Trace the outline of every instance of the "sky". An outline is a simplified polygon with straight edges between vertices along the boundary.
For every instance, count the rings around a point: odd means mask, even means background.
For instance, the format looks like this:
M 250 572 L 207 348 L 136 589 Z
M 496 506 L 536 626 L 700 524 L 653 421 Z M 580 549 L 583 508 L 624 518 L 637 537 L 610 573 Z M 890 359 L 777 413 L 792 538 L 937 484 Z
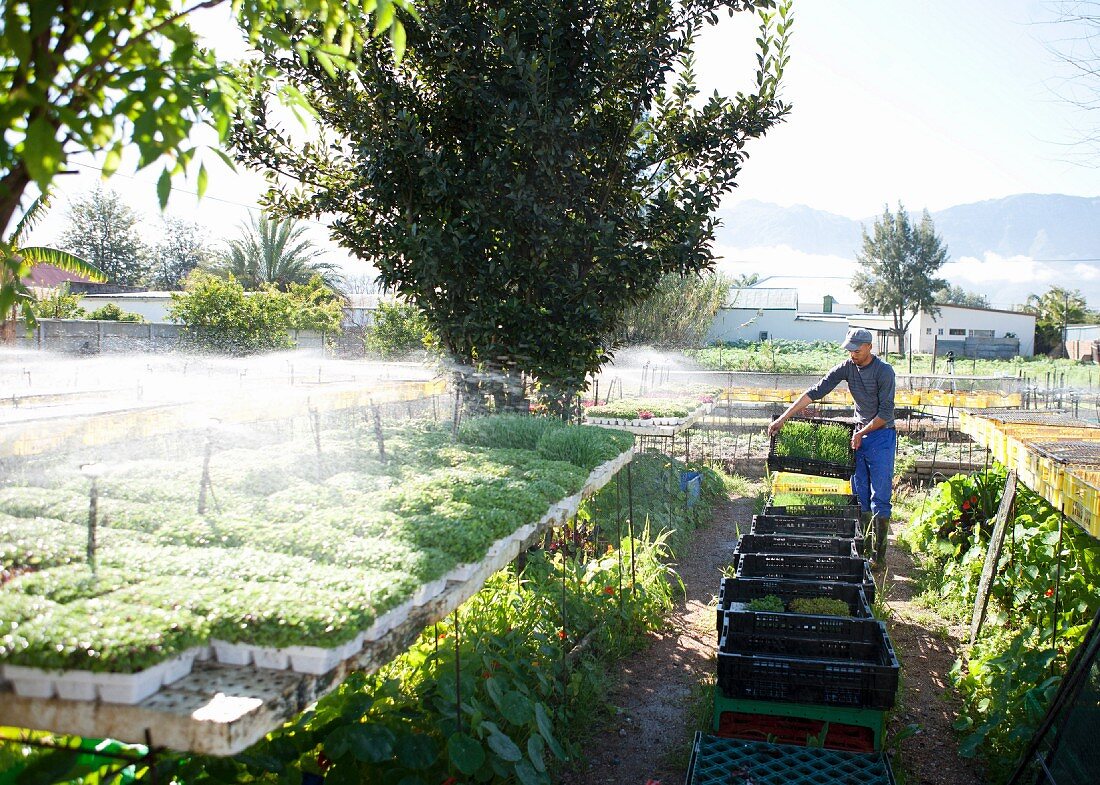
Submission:
M 752 144 L 737 189 L 724 206 L 749 198 L 785 205 L 800 204 L 864 220 L 901 201 L 908 210 L 931 210 L 1018 193 L 1059 193 L 1084 196 L 1100 196 L 1100 157 L 1083 167 L 1073 142 L 1083 126 L 1084 113 L 1064 100 L 1066 70 L 1051 49 L 1079 32 L 1053 23 L 1054 5 L 1040 0 L 845 0 L 841 2 L 802 0 L 796 3 L 790 62 L 784 75 L 783 95 L 794 107 L 786 122 Z M 168 213 L 204 224 L 212 238 L 232 237 L 257 209 L 264 182 L 255 173 L 230 172 L 208 155 L 211 183 L 204 200 L 196 200 L 193 182 L 177 182 Z M 696 69 L 703 94 L 716 89 L 727 94 L 750 87 L 754 64 L 755 19 L 747 13 L 705 29 L 698 43 Z M 135 173 L 125 167 L 106 183 L 146 216 L 147 235 L 153 240 L 159 215 L 155 193 L 156 170 Z M 955 260 L 948 278 L 972 289 L 999 285 L 988 277 L 1004 259 Z M 748 262 L 726 267 L 738 273 L 759 265 L 773 272 L 783 249 L 718 249 L 719 255 Z M 63 182 L 63 194 L 79 195 L 99 183 L 95 160 L 81 159 Z M 197 20 L 223 57 L 239 49 L 223 19 L 213 13 Z M 311 224 L 313 238 L 327 247 L 326 258 L 356 277 L 370 270 L 327 241 L 323 223 Z M 1037 265 L 1015 264 L 1016 286 L 1045 286 L 1048 280 L 1066 274 Z M 836 260 L 787 256 L 779 271 L 792 274 L 810 273 L 827 263 L 839 272 Z M 31 239 L 46 243 L 64 228 L 65 197 Z M 1100 306 L 1100 273 L 1090 282 L 1091 264 L 1083 270 L 1090 306 Z

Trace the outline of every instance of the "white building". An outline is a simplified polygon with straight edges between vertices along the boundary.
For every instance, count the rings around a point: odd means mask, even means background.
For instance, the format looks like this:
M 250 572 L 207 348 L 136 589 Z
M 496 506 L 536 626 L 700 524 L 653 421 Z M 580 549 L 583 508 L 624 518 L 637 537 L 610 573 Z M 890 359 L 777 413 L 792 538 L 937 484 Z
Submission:
M 726 302 L 718 311 L 706 338 L 708 342 L 760 341 L 765 340 L 836 341 L 842 340 L 848 327 L 846 314 L 821 311 L 799 312 L 798 291 L 792 288 L 751 288 L 730 289 Z
M 915 352 L 945 354 L 949 349 L 960 356 L 1034 356 L 1035 315 L 1022 312 L 951 305 L 940 305 L 935 315 L 924 312 L 917 314 L 911 323 L 904 339 L 906 350 L 910 345 Z M 877 334 L 876 350 L 898 352 L 897 339 L 890 331 L 893 327 L 892 317 L 876 314 L 865 314 L 849 317 L 853 326 L 866 327 Z
M 763 340 L 840 341 L 850 327 L 866 327 L 876 335 L 875 349 L 879 352 L 898 352 L 897 339 L 891 332 L 893 321 L 891 317 L 879 314 L 836 312 L 836 303 L 829 296 L 823 299 L 821 311 L 799 311 L 799 290 L 792 288 L 757 288 L 731 289 L 726 302 L 719 310 L 707 335 L 707 342 L 759 341 Z M 1034 350 L 1035 315 L 1022 312 L 943 305 L 937 314 L 920 313 L 914 318 L 904 339 L 905 347 L 921 353 L 954 351 L 958 356 L 1033 356 Z

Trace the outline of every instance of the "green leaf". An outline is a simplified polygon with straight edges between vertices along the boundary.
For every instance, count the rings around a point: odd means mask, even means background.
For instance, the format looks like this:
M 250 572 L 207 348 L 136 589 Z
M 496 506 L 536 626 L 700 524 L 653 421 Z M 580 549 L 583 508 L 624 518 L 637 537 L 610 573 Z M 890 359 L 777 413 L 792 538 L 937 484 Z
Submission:
M 394 746 L 394 753 L 403 765 L 415 770 L 423 770 L 429 768 L 438 757 L 438 751 L 434 741 L 428 736 L 418 733 L 409 733 L 399 737 Z
M 515 762 L 521 760 L 523 756 L 521 751 L 511 738 L 504 734 L 495 723 L 485 721 L 480 724 L 489 734 L 487 741 L 489 747 L 498 757 L 507 762 Z
M 477 740 L 466 734 L 456 733 L 450 737 L 447 744 L 448 754 L 451 761 L 463 774 L 471 775 L 481 768 L 485 761 L 485 753 L 483 747 Z
M 36 759 L 22 771 L 18 775 L 15 779 L 16 785 L 47 785 L 70 779 L 69 774 L 78 762 L 80 754 L 78 751 L 64 750 L 55 750 L 44 754 Z
M 103 164 L 102 171 L 105 178 L 115 173 L 121 164 L 122 158 L 122 144 L 115 144 L 107 153 Z
M 531 721 L 532 709 L 530 700 L 519 692 L 509 691 L 503 696 L 499 705 L 503 716 L 510 723 L 516 725 L 525 725 Z
M 162 211 L 166 208 L 169 198 L 171 190 L 171 176 L 167 166 L 162 172 L 157 183 L 157 192 L 159 204 Z
M 559 759 L 564 760 L 567 758 L 564 750 L 556 740 L 553 733 L 553 724 L 545 707 L 541 702 L 537 702 L 534 707 L 536 722 L 540 733 L 553 754 Z
M 200 166 L 197 178 L 197 192 L 199 197 L 202 197 L 206 192 L 208 184 L 208 174 L 204 163 L 200 163 Z
M 522 785 L 542 785 L 546 782 L 546 778 L 540 775 L 529 762 L 525 760 L 521 760 L 516 765 L 516 774 L 519 780 Z
M 55 129 L 45 118 L 39 117 L 30 123 L 24 140 L 23 159 L 31 177 L 44 191 L 60 168 L 63 157 L 62 145 L 56 137 Z
M 546 767 L 544 757 L 544 753 L 545 743 L 542 736 L 538 733 L 533 733 L 528 740 L 527 746 L 528 752 L 528 757 L 535 768 L 538 772 L 546 772 Z
M 338 726 L 324 741 L 324 748 L 327 755 L 334 760 L 350 755 L 360 761 L 374 763 L 385 761 L 393 755 L 394 743 L 394 734 L 389 729 L 382 726 L 360 723 Z
M 406 50 L 406 32 L 404 27 L 400 20 L 395 20 L 390 30 L 390 38 L 394 52 L 394 58 L 395 62 L 400 63 Z

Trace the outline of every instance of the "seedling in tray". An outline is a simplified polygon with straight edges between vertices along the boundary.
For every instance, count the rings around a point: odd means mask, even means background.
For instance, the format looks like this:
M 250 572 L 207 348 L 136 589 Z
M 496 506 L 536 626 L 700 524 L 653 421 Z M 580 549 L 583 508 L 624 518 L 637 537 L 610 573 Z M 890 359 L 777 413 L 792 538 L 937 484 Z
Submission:
M 854 453 L 851 447 L 851 439 L 854 427 L 851 423 L 838 422 L 812 418 L 787 421 L 772 439 L 768 459 L 769 469 L 842 478 L 850 477 L 854 470 Z

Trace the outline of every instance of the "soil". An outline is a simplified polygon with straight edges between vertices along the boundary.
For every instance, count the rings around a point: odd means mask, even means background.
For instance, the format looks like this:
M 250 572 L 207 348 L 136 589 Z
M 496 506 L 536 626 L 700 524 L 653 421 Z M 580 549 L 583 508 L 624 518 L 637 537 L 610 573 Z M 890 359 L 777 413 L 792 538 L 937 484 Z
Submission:
M 651 635 L 648 647 L 622 662 L 611 697 L 613 717 L 591 735 L 586 758 L 567 767 L 559 776 L 560 785 L 670 785 L 685 780 L 693 731 L 708 727 L 710 708 L 709 694 L 715 679 L 715 598 L 723 569 L 729 564 L 739 528 L 745 532 L 753 514 L 753 498 L 737 498 L 720 505 L 710 525 L 697 531 L 676 568 L 684 583 L 687 594 L 668 615 L 663 629 Z M 958 705 L 950 696 L 948 676 L 966 629 L 950 626 L 929 610 L 914 604 L 913 563 L 909 554 L 891 545 L 888 555 L 883 589 L 889 613 L 887 623 L 902 669 L 902 689 L 888 722 L 888 741 L 911 725 L 919 728 L 901 741 L 893 752 L 894 766 L 907 785 L 980 785 L 983 781 L 978 765 L 957 755 L 957 737 L 952 728 Z

